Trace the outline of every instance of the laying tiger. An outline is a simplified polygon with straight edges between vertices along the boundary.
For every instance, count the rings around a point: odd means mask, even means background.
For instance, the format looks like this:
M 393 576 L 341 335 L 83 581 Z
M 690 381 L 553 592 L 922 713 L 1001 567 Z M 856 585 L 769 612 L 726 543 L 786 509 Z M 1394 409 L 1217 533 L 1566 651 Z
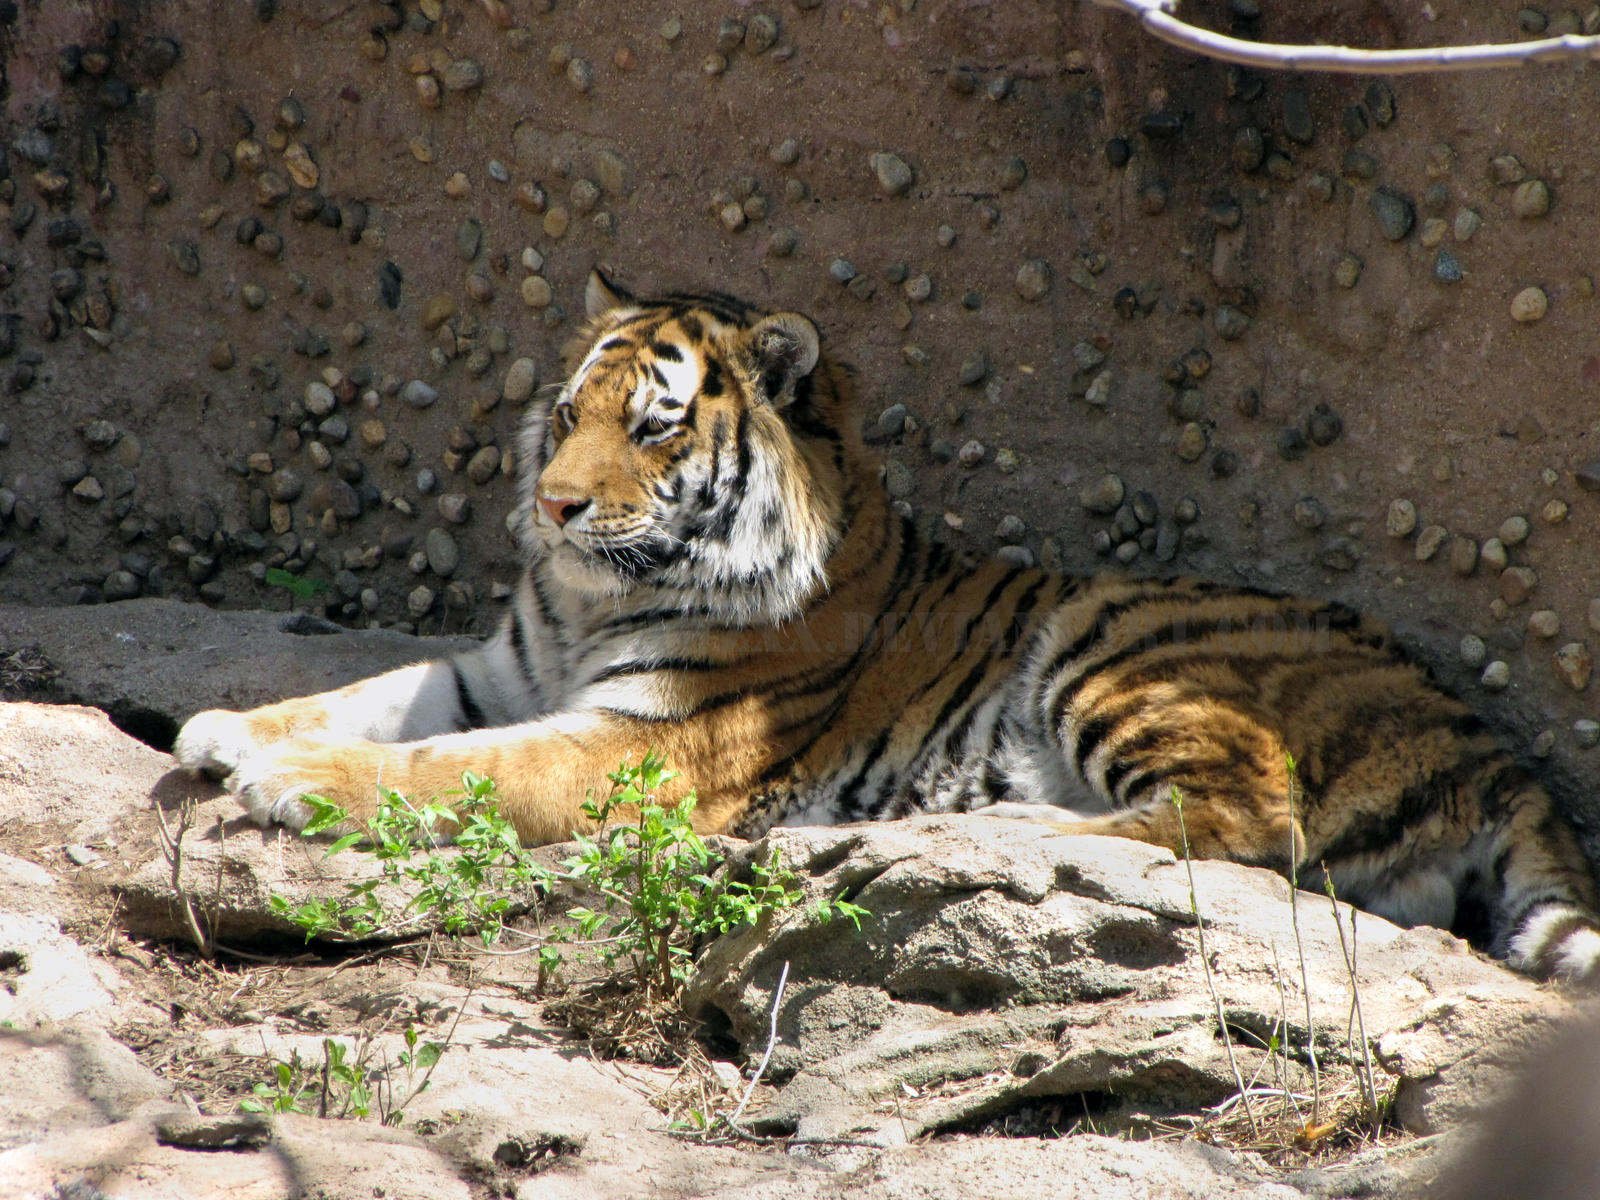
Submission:
M 1180 789 L 1193 853 L 1289 871 L 1316 882 L 1325 866 L 1341 896 L 1403 924 L 1451 925 L 1460 906 L 1488 912 L 1490 949 L 1535 974 L 1587 978 L 1600 966 L 1594 883 L 1573 836 L 1545 795 L 1459 701 L 1439 691 L 1378 626 L 1339 605 L 1187 580 L 1067 577 L 995 561 L 967 569 L 893 513 L 857 431 L 849 376 L 822 353 L 817 327 L 798 314 L 761 315 L 723 294 L 636 299 L 596 272 L 587 286 L 588 348 L 557 395 L 531 406 L 522 429 L 518 527 L 528 559 L 517 598 L 496 637 L 480 649 L 246 713 L 203 712 L 183 726 L 176 752 L 186 767 L 224 774 L 258 822 L 303 827 L 313 792 L 364 818 L 375 810 L 378 782 L 408 795 L 439 796 L 470 770 L 493 778 L 525 843 L 560 841 L 587 824 L 580 805 L 609 769 L 654 747 L 682 774 L 666 802 L 694 787 L 698 830 L 752 835 L 776 823 L 828 823 L 976 809 L 1001 800 L 1051 803 L 1063 831 L 1132 837 L 1178 850 L 1181 836 L 1172 794 Z M 1293 811 L 1288 756 L 1298 765 Z

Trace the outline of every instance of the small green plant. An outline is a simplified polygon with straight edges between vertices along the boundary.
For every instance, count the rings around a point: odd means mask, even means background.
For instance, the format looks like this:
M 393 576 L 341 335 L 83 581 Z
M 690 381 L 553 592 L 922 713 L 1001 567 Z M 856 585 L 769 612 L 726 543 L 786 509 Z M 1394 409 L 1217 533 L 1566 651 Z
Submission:
M 251 1095 L 238 1103 L 241 1110 L 249 1112 L 294 1113 L 323 1117 L 366 1119 L 377 1109 L 382 1124 L 398 1127 L 403 1121 L 405 1106 L 429 1086 L 431 1073 L 447 1046 L 446 1042 L 422 1041 L 414 1026 L 408 1025 L 403 1033 L 406 1049 L 398 1055 L 400 1070 L 405 1074 L 403 1087 L 396 1089 L 392 1071 L 373 1072 L 369 1066 L 373 1043 L 362 1036 L 353 1047 L 331 1038 L 323 1039 L 321 1064 L 302 1061 L 298 1050 L 292 1051 L 289 1061 L 274 1061 L 270 1080 L 255 1083 Z
M 363 830 L 347 833 L 331 844 L 324 857 L 335 855 L 366 839 L 382 870 L 379 876 L 346 884 L 345 895 L 293 904 L 277 894 L 270 898 L 271 910 L 302 928 L 307 938 L 332 936 L 358 940 L 384 930 L 395 932 L 409 923 L 435 922 L 451 937 L 474 929 L 486 946 L 498 941 L 515 896 L 552 880 L 552 874 L 527 856 L 510 821 L 500 814 L 493 782 L 468 773 L 460 790 L 447 794 L 454 802 L 416 805 L 394 790 L 380 787 L 380 806 Z M 313 836 L 350 823 L 345 809 L 310 794 L 303 798 L 314 813 L 302 833 Z M 376 894 L 385 885 L 408 885 L 415 891 L 405 913 L 389 912 Z M 455 854 L 438 854 L 448 838 L 441 831 L 451 825 Z
M 315 598 L 319 593 L 329 590 L 331 586 L 327 581 L 306 578 L 295 574 L 282 568 L 267 568 L 262 580 L 270 586 L 279 587 L 288 591 L 299 600 L 308 601 Z
M 659 754 L 648 753 L 637 767 L 624 763 L 608 775 L 612 790 L 602 800 L 590 795 L 582 810 L 598 826 L 594 834 L 576 834 L 579 853 L 565 861 L 564 880 L 586 886 L 600 895 L 600 906 L 572 908 L 578 938 L 594 943 L 601 961 L 611 970 L 626 962 L 639 988 L 663 999 L 674 995 L 690 972 L 695 951 L 703 939 L 760 920 L 769 912 L 793 906 L 802 898 L 795 877 L 781 867 L 776 846 L 767 861 L 750 864 L 751 882 L 712 878 L 720 859 L 693 830 L 694 792 L 670 809 L 653 801 L 660 788 L 676 777 Z M 816 914 L 824 921 L 839 917 L 858 925 L 866 910 L 839 897 L 816 906 Z M 631 823 L 611 824 L 620 809 L 632 809 L 637 815 Z

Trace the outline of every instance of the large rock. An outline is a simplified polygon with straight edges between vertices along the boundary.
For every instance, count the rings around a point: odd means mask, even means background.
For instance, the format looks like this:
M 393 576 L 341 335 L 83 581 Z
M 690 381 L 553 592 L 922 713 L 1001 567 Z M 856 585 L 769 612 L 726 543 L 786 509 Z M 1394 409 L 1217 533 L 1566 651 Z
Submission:
M 891 1141 L 972 1125 L 1043 1098 L 1086 1096 L 1124 1110 L 1195 1113 L 1235 1093 L 1234 1060 L 1245 1078 L 1272 1079 L 1278 1066 L 1260 1050 L 1287 1016 L 1290 1084 L 1309 1094 L 1301 959 L 1286 881 L 1267 872 L 1215 861 L 1192 867 L 1216 997 L 1202 967 L 1187 866 L 1162 849 L 1127 840 L 1056 836 L 1043 826 L 981 817 L 928 817 L 878 826 L 776 830 L 739 856 L 744 864 L 778 851 L 813 901 L 845 895 L 872 912 L 858 932 L 844 921 L 821 922 L 810 905 L 783 911 L 760 928 L 728 934 L 710 947 L 689 987 L 690 1008 L 729 1030 L 753 1059 L 765 1050 L 775 984 L 786 961 L 792 980 L 780 1006 L 772 1074 L 783 1086 L 764 1120 L 818 1137 L 866 1132 Z M 1378 1091 L 1395 1091 L 1396 1110 L 1409 1129 L 1428 1133 L 1454 1120 L 1488 1087 L 1501 1060 L 1571 1007 L 1565 999 L 1483 958 L 1441 930 L 1404 930 L 1362 913 L 1356 920 L 1356 982 L 1367 1039 L 1382 1050 Z M 1301 893 L 1297 925 L 1325 1096 L 1351 1087 L 1361 1050 L 1350 1038 L 1351 978 L 1328 899 Z M 1217 997 L 1233 1032 L 1233 1055 L 1217 1034 Z M 1350 909 L 1338 908 L 1350 939 Z
M 32 698 L 91 705 L 107 710 L 120 727 L 157 746 L 169 746 L 183 720 L 199 710 L 215 707 L 241 709 L 332 688 L 400 666 L 453 653 L 475 644 L 467 638 L 418 638 L 390 631 L 351 631 L 302 612 L 221 612 L 196 604 L 146 598 L 109 605 L 46 608 L 0 607 L 0 653 L 36 646 L 59 674 Z

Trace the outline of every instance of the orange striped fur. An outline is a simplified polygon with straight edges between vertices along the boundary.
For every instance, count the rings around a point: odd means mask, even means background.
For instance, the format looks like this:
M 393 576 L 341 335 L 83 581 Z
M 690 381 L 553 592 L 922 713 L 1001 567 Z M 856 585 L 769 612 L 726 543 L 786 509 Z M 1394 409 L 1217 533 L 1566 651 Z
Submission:
M 663 800 L 698 791 L 697 827 L 752 835 L 775 823 L 838 822 L 1029 801 L 1065 831 L 1133 837 L 1180 849 L 1174 792 L 1180 793 L 1193 852 L 1298 873 L 1313 886 L 1325 869 L 1344 897 L 1400 922 L 1458 925 L 1479 913 L 1489 948 L 1534 973 L 1589 977 L 1600 963 L 1594 882 L 1573 836 L 1545 795 L 1460 701 L 1440 691 L 1379 626 L 1338 605 L 1181 579 L 1069 578 L 1001 563 L 961 564 L 892 512 L 858 433 L 850 376 L 823 354 L 815 326 L 799 314 L 763 315 L 722 294 L 635 299 L 596 274 L 589 286 L 590 323 L 561 390 L 532 404 L 524 420 L 518 521 L 529 565 L 499 634 L 480 650 L 247 713 L 202 712 L 183 727 L 176 752 L 188 767 L 222 773 L 262 823 L 305 824 L 308 791 L 336 800 L 359 819 L 374 812 L 377 783 L 427 798 L 454 788 L 466 769 L 493 777 L 525 842 L 561 840 L 586 824 L 580 804 L 618 763 L 657 749 L 682 775 Z

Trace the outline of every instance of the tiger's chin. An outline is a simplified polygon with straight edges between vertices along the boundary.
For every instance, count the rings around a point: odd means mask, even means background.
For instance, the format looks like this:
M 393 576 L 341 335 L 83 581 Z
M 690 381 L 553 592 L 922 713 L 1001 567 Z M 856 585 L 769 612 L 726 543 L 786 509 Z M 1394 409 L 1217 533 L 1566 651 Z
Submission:
M 586 596 L 597 598 L 616 598 L 627 595 L 639 582 L 610 564 L 567 543 L 548 548 L 546 553 L 552 572 L 562 587 Z

